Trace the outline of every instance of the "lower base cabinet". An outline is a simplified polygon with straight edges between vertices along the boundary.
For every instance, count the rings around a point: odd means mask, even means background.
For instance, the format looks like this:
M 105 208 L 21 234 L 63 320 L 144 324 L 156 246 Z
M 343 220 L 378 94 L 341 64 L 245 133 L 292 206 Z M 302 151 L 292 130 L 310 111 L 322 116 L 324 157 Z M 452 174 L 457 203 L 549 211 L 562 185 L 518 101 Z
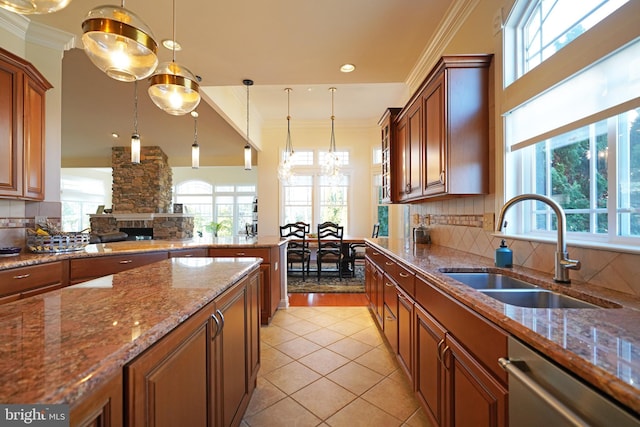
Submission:
M 119 374 L 107 382 L 89 397 L 80 402 L 75 404 L 73 408 L 70 412 L 70 418 L 69 422 L 70 426 L 85 427 L 112 426 L 119 426 L 123 425 L 123 379 L 121 374 Z
M 139 356 L 125 367 L 125 424 L 129 426 L 239 426 L 255 386 L 259 364 L 259 272 L 255 271 L 218 297 Z

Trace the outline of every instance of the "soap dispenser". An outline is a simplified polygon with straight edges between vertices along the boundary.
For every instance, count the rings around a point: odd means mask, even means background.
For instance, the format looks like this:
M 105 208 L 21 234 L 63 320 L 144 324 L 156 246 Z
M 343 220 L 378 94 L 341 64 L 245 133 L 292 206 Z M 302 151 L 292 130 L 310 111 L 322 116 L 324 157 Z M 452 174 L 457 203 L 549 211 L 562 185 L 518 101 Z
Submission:
M 501 267 L 512 268 L 512 259 L 513 257 L 512 250 L 508 248 L 504 239 L 501 242 L 500 247 L 496 249 L 495 254 L 495 267 Z

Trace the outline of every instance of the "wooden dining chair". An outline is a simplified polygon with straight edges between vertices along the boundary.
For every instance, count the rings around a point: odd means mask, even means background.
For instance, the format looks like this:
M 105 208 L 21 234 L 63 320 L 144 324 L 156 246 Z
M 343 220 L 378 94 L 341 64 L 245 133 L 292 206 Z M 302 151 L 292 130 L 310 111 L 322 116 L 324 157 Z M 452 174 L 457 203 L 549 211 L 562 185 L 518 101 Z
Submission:
M 349 246 L 349 262 L 351 269 L 352 274 L 355 275 L 355 266 L 357 261 L 364 261 L 365 255 L 365 249 L 366 245 L 363 243 L 350 243 Z M 371 237 L 373 238 L 377 238 L 379 233 L 380 223 L 374 224 Z
M 342 249 L 344 227 L 332 222 L 325 222 L 317 226 L 317 238 L 318 242 L 317 257 L 317 279 L 319 282 L 322 272 L 322 267 L 323 263 L 335 264 L 336 269 L 330 271 L 337 271 L 341 281 L 342 279 L 342 263 L 344 259 L 344 255 Z
M 293 264 L 300 262 L 303 282 L 308 274 L 309 276 L 310 268 L 311 252 L 309 247 L 309 243 L 307 239 L 307 235 L 310 229 L 310 225 L 302 222 L 298 222 L 280 226 L 280 237 L 291 239 L 288 243 L 287 250 L 287 272 L 288 274 L 293 271 Z

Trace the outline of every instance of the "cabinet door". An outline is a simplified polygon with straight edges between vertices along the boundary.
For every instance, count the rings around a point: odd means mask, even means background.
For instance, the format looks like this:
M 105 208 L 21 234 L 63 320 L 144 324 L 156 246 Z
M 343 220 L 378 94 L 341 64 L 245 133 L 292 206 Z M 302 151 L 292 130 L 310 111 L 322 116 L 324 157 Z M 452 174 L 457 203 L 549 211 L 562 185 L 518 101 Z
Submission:
M 214 385 L 217 389 L 216 410 L 216 426 L 226 426 L 239 425 L 241 419 L 248 404 L 250 394 L 249 351 L 249 335 L 247 331 L 247 326 L 248 299 L 246 286 L 235 286 L 216 300 L 216 312 L 221 326 L 214 343 L 214 350 L 216 357 L 212 358 L 213 367 L 212 368 L 215 373 Z
M 249 335 L 249 367 L 250 381 L 253 385 L 252 388 L 256 386 L 257 377 L 260 366 L 260 326 L 261 322 L 260 295 L 260 279 L 261 275 L 257 274 L 252 274 L 247 280 L 248 311 L 247 318 L 249 325 L 247 330 Z
M 421 190 L 422 186 L 421 181 L 421 162 L 423 139 L 423 131 L 422 104 L 420 98 L 410 108 L 407 115 L 408 120 L 407 127 L 407 137 L 406 142 L 407 146 L 405 150 L 408 154 L 409 158 L 405 159 L 407 171 L 406 172 L 408 179 L 405 190 L 407 199 L 419 198 L 422 194 Z
M 413 308 L 414 304 L 412 299 L 400 289 L 397 287 L 396 292 L 398 300 L 397 303 L 398 342 L 397 356 L 400 363 L 411 381 L 413 377 L 413 327 L 414 323 L 413 318 Z
M 445 114 L 444 107 L 445 103 L 444 96 L 444 84 L 443 73 L 426 90 L 423 99 L 425 125 L 424 162 L 424 174 L 423 178 L 424 186 L 422 190 L 424 195 L 430 195 L 442 193 L 446 191 L 446 154 L 445 125 L 444 120 Z
M 41 86 L 37 85 L 29 79 L 25 79 L 24 86 L 23 145 L 24 165 L 23 194 L 24 198 L 38 200 L 43 200 L 45 193 L 45 172 L 44 168 L 45 150 L 45 90 Z
M 507 420 L 507 390 L 502 386 L 452 337 L 447 336 L 446 345 L 443 351 L 443 359 L 447 368 L 446 397 L 448 412 L 446 418 L 446 426 L 478 426 L 491 427 L 506 426 Z
M 386 274 L 384 274 L 383 277 L 383 331 L 393 351 L 396 355 L 398 351 L 398 321 L 397 317 L 398 305 L 398 301 L 395 282 Z
M 18 105 L 18 90 L 22 75 L 18 69 L 4 62 L 0 62 L 0 152 L 3 153 L 0 163 L 0 196 L 18 197 L 22 195 L 21 179 L 22 173 L 22 146 L 20 142 L 22 136 L 18 129 L 17 117 Z
M 127 417 L 129 426 L 206 426 L 208 422 L 210 396 L 208 392 L 209 379 L 207 358 L 209 341 L 208 328 L 208 316 L 205 314 L 200 316 L 196 315 L 147 350 L 124 369 L 127 377 Z
M 123 425 L 123 384 L 122 375 L 119 374 L 104 385 L 94 392 L 87 398 L 79 402 L 75 402 L 72 406 L 70 412 L 70 425 L 82 427 L 118 427 Z
M 406 115 L 399 119 L 396 131 L 396 138 L 394 142 L 397 154 L 396 158 L 394 159 L 396 171 L 394 175 L 397 184 L 395 187 L 395 200 L 402 201 L 407 198 L 407 189 L 410 188 L 408 174 L 409 170 L 407 165 L 410 159 L 410 154 L 408 150 L 407 137 L 408 121 Z
M 440 355 L 441 348 L 444 344 L 446 331 L 438 322 L 419 306 L 415 305 L 415 332 L 416 359 L 414 377 L 415 390 L 433 424 L 439 426 L 444 425 L 444 369 Z

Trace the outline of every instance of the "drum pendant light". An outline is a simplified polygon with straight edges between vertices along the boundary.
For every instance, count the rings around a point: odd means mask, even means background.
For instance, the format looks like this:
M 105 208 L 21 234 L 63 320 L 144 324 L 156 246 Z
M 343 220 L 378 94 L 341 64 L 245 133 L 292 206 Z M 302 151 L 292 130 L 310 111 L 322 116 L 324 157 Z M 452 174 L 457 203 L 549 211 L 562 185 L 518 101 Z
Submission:
M 247 120 L 246 143 L 244 150 L 244 170 L 252 170 L 252 150 L 249 141 L 250 141 L 249 134 L 249 110 L 250 106 L 249 101 L 249 88 L 254 82 L 248 79 L 244 79 L 242 83 L 246 86 L 247 98 L 247 104 L 246 108 Z
M 82 25 L 83 33 L 82 40 L 85 52 L 92 62 L 101 70 L 114 79 L 127 82 L 146 78 L 155 70 L 158 63 L 157 54 L 157 44 L 149 27 L 134 13 L 124 8 L 124 0 L 122 0 L 121 7 L 113 6 L 101 6 L 89 11 Z
M 167 113 L 173 115 L 183 115 L 192 111 L 197 107 L 200 101 L 199 86 L 197 77 L 189 70 L 183 66 L 175 62 L 175 44 L 176 40 L 175 33 L 175 0 L 173 0 L 173 58 L 171 62 L 165 62 L 159 65 L 154 73 L 149 79 L 150 85 L 148 89 L 149 95 L 156 106 Z
M 21 14 L 44 14 L 56 12 L 66 7 L 72 0 L 0 0 L 0 7 L 4 8 L 13 12 Z
M 288 184 L 293 176 L 291 158 L 294 152 L 291 140 L 290 125 L 290 92 L 293 90 L 290 88 L 284 88 L 287 93 L 287 134 L 285 148 L 282 159 L 278 167 L 278 177 L 283 184 Z

